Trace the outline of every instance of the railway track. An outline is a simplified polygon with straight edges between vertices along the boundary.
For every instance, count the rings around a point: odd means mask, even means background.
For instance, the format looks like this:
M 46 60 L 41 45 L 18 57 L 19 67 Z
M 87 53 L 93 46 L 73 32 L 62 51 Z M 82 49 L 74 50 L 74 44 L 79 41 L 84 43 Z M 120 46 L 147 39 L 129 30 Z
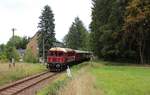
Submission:
M 0 88 L 0 95 L 16 95 L 25 90 L 43 81 L 47 79 L 52 78 L 52 77 L 57 75 L 57 73 L 43 72 L 45 73 L 43 73 L 29 77 L 26 78 L 18 81 L 11 84 L 9 84 L 5 86 Z

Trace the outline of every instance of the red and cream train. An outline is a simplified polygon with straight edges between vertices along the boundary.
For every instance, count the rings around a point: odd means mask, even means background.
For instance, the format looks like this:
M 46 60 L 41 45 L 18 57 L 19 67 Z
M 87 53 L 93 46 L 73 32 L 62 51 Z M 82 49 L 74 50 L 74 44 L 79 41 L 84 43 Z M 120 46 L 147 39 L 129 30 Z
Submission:
M 48 52 L 47 57 L 47 66 L 50 71 L 59 71 L 63 70 L 67 68 L 67 66 L 71 66 L 71 65 L 85 61 L 86 61 L 90 60 L 91 56 L 91 52 L 85 51 L 76 50 L 67 48 L 53 47 L 55 48 L 51 48 Z

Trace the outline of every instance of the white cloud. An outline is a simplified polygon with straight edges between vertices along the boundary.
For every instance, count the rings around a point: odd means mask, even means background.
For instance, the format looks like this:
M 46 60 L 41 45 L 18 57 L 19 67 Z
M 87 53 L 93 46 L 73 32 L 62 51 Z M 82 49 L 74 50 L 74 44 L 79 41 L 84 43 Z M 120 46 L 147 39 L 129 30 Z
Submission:
M 84 23 L 87 28 L 91 20 L 90 16 L 91 14 L 91 0 L 0 0 L 0 13 L 1 11 L 0 20 L 0 44 L 2 43 L 6 43 L 12 35 L 12 33 L 11 28 L 15 27 L 17 29 L 15 33 L 16 35 L 23 36 L 32 36 L 36 33 L 37 29 L 37 26 L 39 22 L 39 16 L 41 15 L 41 11 L 46 4 L 50 5 L 54 14 L 55 20 L 55 24 L 56 38 L 60 41 L 63 39 L 64 35 L 68 33 L 69 28 L 74 20 L 75 17 L 77 16 L 81 17 L 80 18 Z

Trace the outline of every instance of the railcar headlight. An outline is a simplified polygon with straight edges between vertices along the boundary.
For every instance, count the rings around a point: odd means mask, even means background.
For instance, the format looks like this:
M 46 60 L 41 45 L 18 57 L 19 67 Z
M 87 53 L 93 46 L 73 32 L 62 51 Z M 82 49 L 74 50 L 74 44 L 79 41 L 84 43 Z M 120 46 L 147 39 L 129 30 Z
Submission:
M 60 68 L 60 64 L 56 64 L 56 68 Z

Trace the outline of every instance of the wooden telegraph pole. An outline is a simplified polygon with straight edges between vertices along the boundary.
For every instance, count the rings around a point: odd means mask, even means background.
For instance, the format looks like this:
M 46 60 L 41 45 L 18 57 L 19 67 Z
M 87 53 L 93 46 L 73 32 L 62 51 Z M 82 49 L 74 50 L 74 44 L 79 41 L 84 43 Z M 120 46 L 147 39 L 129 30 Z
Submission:
M 44 37 L 43 38 L 43 65 L 45 62 L 45 48 Z
M 12 28 L 13 35 L 12 36 L 13 43 L 12 50 L 15 46 L 14 35 L 14 33 L 16 29 L 14 28 Z M 11 60 L 14 67 L 15 67 L 15 59 L 13 55 L 12 56 L 12 60 Z

